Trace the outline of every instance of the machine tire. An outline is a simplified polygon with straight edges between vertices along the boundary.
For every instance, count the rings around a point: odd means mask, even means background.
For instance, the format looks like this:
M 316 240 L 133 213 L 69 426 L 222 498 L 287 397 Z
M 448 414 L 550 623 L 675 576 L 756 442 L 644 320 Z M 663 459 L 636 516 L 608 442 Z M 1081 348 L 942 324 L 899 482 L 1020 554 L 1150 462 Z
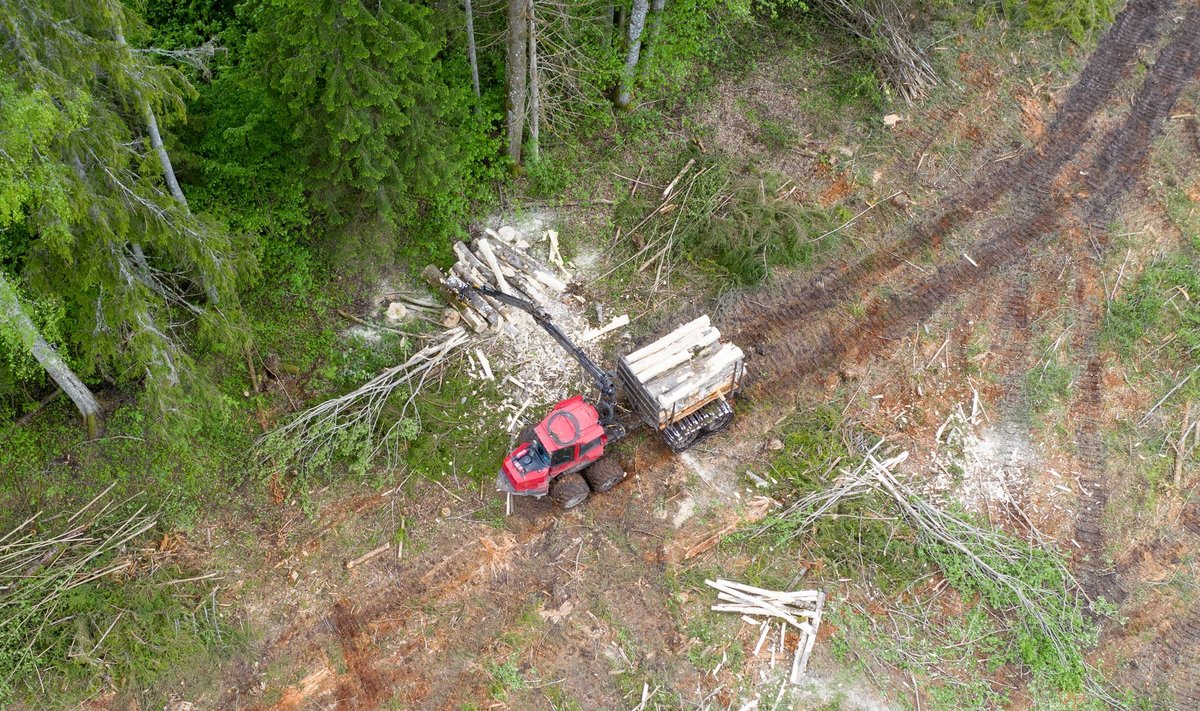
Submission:
M 601 493 L 610 490 L 623 480 L 626 474 L 615 458 L 605 456 L 583 471 L 583 477 L 594 493 Z
M 589 497 L 590 490 L 586 481 L 578 472 L 561 475 L 551 482 L 549 495 L 562 509 L 567 510 L 577 507 Z
M 535 441 L 536 437 L 535 427 L 531 426 L 522 429 L 518 435 L 517 440 L 517 444 L 522 444 Z

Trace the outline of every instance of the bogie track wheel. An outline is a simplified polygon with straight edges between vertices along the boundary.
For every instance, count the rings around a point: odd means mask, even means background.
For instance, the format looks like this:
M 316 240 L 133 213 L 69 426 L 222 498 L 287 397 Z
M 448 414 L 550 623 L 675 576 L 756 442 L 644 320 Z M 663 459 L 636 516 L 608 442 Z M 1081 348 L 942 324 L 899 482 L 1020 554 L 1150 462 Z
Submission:
M 733 412 L 730 408 L 729 410 L 717 413 L 713 420 L 705 424 L 703 428 L 703 432 L 708 433 L 713 433 L 718 432 L 726 428 L 731 422 L 733 418 Z
M 577 471 L 558 476 L 550 485 L 550 496 L 562 509 L 569 510 L 581 504 L 588 498 L 590 491 L 586 481 Z
M 606 492 L 616 486 L 625 477 L 625 473 L 615 458 L 605 457 L 594 463 L 583 472 L 583 477 L 594 493 Z

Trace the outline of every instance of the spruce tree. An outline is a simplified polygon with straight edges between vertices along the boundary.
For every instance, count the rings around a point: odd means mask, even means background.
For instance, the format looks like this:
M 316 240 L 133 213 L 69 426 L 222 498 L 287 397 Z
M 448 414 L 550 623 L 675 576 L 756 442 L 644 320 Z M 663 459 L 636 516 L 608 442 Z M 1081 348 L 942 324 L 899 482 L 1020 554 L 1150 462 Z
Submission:
M 379 214 L 395 225 L 411 221 L 419 215 L 424 200 L 451 189 L 455 166 L 445 120 L 448 91 L 434 61 L 442 47 L 429 8 L 402 0 L 386 2 L 312 2 L 308 0 L 261 0 L 254 17 L 259 28 L 248 44 L 277 106 L 293 127 L 316 202 L 334 216 L 345 218 Z
M 4 273 L 6 304 L 18 304 L 1 325 L 0 350 L 33 349 L 23 315 L 32 312 L 30 305 L 51 301 L 63 306 L 61 354 L 84 379 L 101 374 L 115 381 L 143 380 L 162 404 L 189 369 L 181 338 L 190 330 L 228 334 L 236 279 L 249 265 L 234 252 L 230 236 L 211 221 L 192 213 L 169 192 L 157 143 L 151 136 L 146 115 L 179 117 L 191 88 L 182 74 L 124 40 L 145 33 L 137 17 L 116 0 L 42 0 L 36 3 L 0 3 L 0 76 L 7 77 L 0 89 L 0 235 L 21 235 L 21 239 L 0 239 L 0 269 Z M 216 312 L 204 292 L 223 296 L 224 314 Z M 7 111 L 21 104 L 27 111 Z

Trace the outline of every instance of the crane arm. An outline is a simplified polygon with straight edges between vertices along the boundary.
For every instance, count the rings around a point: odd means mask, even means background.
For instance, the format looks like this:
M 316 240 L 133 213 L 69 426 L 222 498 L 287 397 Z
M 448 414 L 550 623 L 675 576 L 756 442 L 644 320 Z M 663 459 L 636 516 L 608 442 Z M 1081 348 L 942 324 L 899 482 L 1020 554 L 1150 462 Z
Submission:
M 602 423 L 606 425 L 615 422 L 615 412 L 616 390 L 614 375 L 599 366 L 554 323 L 549 315 L 539 306 L 525 299 L 507 294 L 484 284 L 478 287 L 468 286 L 467 288 L 506 304 L 519 308 L 527 313 L 565 350 L 576 359 L 581 366 L 592 378 L 600 394 L 598 405 Z

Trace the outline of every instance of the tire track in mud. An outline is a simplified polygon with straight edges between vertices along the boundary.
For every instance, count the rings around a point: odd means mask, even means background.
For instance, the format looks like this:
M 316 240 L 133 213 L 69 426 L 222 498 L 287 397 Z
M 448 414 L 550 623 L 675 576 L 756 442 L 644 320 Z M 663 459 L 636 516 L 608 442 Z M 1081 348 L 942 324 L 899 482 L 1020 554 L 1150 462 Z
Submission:
M 1018 205 L 1010 225 L 970 247 L 974 265 L 963 258 L 940 266 L 933 277 L 924 279 L 906 293 L 877 301 L 862 318 L 846 327 L 828 319 L 797 337 L 795 319 L 815 310 L 812 303 L 828 308 L 849 298 L 873 272 L 860 265 L 830 288 L 801 288 L 785 297 L 775 309 L 766 309 L 740 324 L 740 338 L 755 346 L 766 363 L 764 380 L 784 380 L 809 371 L 818 371 L 843 358 L 872 355 L 932 316 L 937 308 L 1013 266 L 1028 255 L 1030 248 L 1057 232 L 1082 237 L 1094 244 L 1102 259 L 1106 222 L 1116 214 L 1122 200 L 1143 176 L 1154 140 L 1162 131 L 1183 90 L 1200 76 L 1200 6 L 1192 5 L 1159 52 L 1123 119 L 1091 146 L 1070 145 L 1063 151 L 1051 142 L 1043 147 L 1050 159 L 1031 158 L 1027 165 L 1056 168 L 1054 173 L 1037 176 L 1036 182 L 1042 189 L 1026 196 L 1025 206 Z M 1074 299 L 1080 312 L 1079 344 L 1085 364 L 1074 405 L 1077 421 L 1076 442 L 1085 492 L 1075 522 L 1075 537 L 1089 555 L 1081 561 L 1080 579 L 1087 594 L 1119 603 L 1127 594 L 1116 571 L 1106 570 L 1101 559 L 1105 539 L 1102 522 L 1109 495 L 1103 428 L 1105 360 L 1098 346 L 1104 297 L 1097 283 L 1098 262 L 1087 261 Z M 1183 671 L 1200 658 L 1200 610 L 1167 627 L 1151 652 L 1160 659 L 1159 669 Z M 1180 709 L 1200 706 L 1200 680 L 1187 673 L 1189 684 L 1172 684 Z M 904 241 L 902 249 L 920 244 L 925 235 L 919 228 Z M 762 327 L 757 339 L 746 327 Z
M 1111 100 L 1119 82 L 1129 74 L 1141 47 L 1157 40 L 1161 26 L 1173 4 L 1156 0 L 1132 0 L 1120 14 L 1100 42 L 1078 79 L 1067 92 L 1062 105 L 1037 146 L 1024 152 L 1017 161 L 978 177 L 973 184 L 947 200 L 936 215 L 911 228 L 906 236 L 848 267 L 822 270 L 790 294 L 785 294 L 789 320 L 797 320 L 840 304 L 872 282 L 877 282 L 927 246 L 939 244 L 942 236 L 972 221 L 978 213 L 993 206 L 1001 199 L 1011 194 L 1014 200 L 1035 199 L 1049 188 L 1049 179 L 1085 147 L 1094 133 L 1093 121 L 1102 108 Z M 741 328 L 748 333 L 767 327 L 774 313 L 764 313 L 761 319 L 748 322 Z

